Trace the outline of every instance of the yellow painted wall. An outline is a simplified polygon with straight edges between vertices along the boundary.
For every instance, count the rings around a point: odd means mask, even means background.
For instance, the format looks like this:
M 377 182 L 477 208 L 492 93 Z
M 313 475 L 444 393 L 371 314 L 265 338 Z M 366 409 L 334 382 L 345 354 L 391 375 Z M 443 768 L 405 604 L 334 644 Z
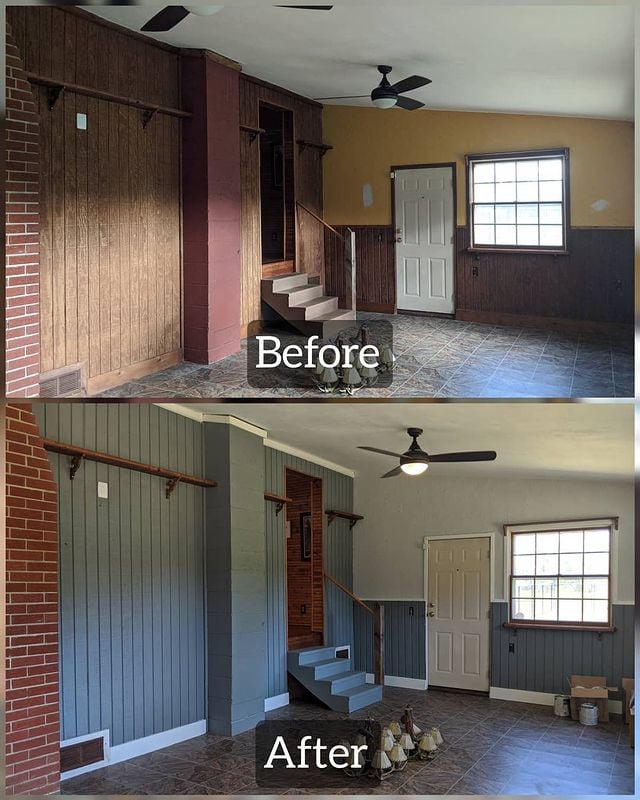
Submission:
M 462 226 L 466 222 L 465 155 L 471 153 L 526 150 L 553 147 L 570 147 L 571 225 L 577 227 L 634 227 L 633 191 L 634 160 L 633 123 L 580 118 L 439 111 L 387 111 L 370 108 L 326 106 L 323 113 L 324 141 L 335 148 L 324 157 L 324 216 L 330 224 L 387 225 L 392 222 L 389 171 L 390 165 L 419 164 L 456 161 L 457 165 L 457 222 Z M 373 191 L 373 204 L 368 208 L 363 204 L 363 187 L 369 183 Z M 593 210 L 592 204 L 603 199 L 608 205 L 602 210 Z

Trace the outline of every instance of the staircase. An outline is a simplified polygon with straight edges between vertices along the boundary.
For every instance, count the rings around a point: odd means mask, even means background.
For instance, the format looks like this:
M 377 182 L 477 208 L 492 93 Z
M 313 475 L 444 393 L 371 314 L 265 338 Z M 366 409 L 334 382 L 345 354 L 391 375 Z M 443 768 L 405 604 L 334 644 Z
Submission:
M 351 310 L 338 308 L 339 298 L 325 295 L 323 285 L 310 283 L 305 273 L 292 273 L 262 280 L 262 300 L 279 315 L 306 336 L 317 335 L 322 339 L 334 338 L 340 331 L 352 326 L 355 317 Z
M 366 673 L 352 670 L 351 658 L 335 658 L 336 647 L 313 647 L 290 651 L 288 655 L 288 672 L 295 678 L 309 691 L 331 709 L 339 712 L 350 713 L 382 701 L 382 686 L 366 683 Z

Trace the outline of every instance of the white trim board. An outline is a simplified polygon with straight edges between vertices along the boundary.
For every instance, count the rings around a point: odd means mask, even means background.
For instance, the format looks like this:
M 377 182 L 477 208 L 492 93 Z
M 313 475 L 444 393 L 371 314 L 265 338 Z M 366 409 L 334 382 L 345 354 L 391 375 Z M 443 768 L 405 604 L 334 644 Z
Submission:
M 489 698 L 494 699 L 535 704 L 547 706 L 553 706 L 556 694 L 550 693 L 521 690 L 498 687 L 490 687 Z M 613 714 L 622 714 L 622 701 L 616 700 L 609 700 L 608 703 L 609 712 Z
M 288 692 L 275 696 L 264 699 L 264 711 L 268 712 L 288 705 L 290 700 Z
M 400 688 L 405 688 L 417 690 L 427 690 L 427 680 L 397 676 L 385 675 L 384 680 L 384 685 Z M 373 673 L 366 673 L 366 682 L 371 684 L 375 683 L 375 677 Z
M 271 439 L 265 439 L 264 444 L 268 447 L 308 461 L 317 465 L 345 475 L 354 478 L 356 473 L 355 470 L 347 468 L 343 466 L 322 458 L 300 449 Z
M 61 780 L 72 778 L 82 774 L 102 768 L 110 763 L 110 732 L 107 728 L 106 730 L 98 731 L 64 740 L 60 742 L 60 748 L 62 748 L 83 742 L 101 738 L 103 739 L 103 752 L 104 756 L 103 760 L 71 770 L 61 773 Z
M 118 745 L 109 747 L 109 731 L 104 731 L 91 734 L 61 743 L 62 746 L 84 740 L 94 738 L 105 733 L 105 753 L 109 757 L 104 761 L 61 774 L 62 780 L 87 772 L 93 771 L 105 766 L 118 763 L 206 734 L 207 730 L 207 723 L 204 719 L 199 721 Z

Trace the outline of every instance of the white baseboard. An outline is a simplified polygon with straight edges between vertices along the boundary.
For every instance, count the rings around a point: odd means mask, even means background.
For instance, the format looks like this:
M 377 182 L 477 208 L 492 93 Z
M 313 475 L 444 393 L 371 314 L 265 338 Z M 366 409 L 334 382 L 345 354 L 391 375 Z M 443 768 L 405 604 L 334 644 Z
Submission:
M 406 688 L 410 689 L 423 690 L 427 690 L 427 683 L 426 679 L 419 679 L 397 676 L 385 675 L 384 681 L 384 685 L 401 688 Z M 373 673 L 366 673 L 366 679 L 367 683 L 375 683 L 375 679 Z
M 267 698 L 265 698 L 264 703 L 264 711 L 266 712 L 274 710 L 281 707 L 287 706 L 289 703 L 289 693 L 287 692 L 280 695 Z
M 98 731 L 88 734 L 68 739 L 60 742 L 61 748 L 75 744 L 100 738 L 103 738 L 103 751 L 104 759 L 98 762 L 61 773 L 61 780 L 68 779 L 92 771 L 94 771 L 110 764 L 110 759 L 110 732 L 107 728 L 106 730 Z
M 554 704 L 555 693 L 549 693 L 520 690 L 497 687 L 490 687 L 490 691 L 489 695 L 491 699 L 495 699 L 551 706 L 555 705 Z M 613 714 L 622 714 L 622 701 L 616 700 L 608 700 L 608 711 Z
M 103 761 L 61 774 L 61 781 L 88 772 L 94 771 L 102 767 L 128 760 L 202 735 L 207 732 L 207 724 L 205 719 L 200 721 L 175 728 L 118 745 L 109 747 L 109 731 L 99 733 L 106 733 L 105 746 L 105 754 L 107 758 Z M 87 736 L 63 742 L 61 746 L 92 738 L 96 738 L 99 734 L 94 733 Z

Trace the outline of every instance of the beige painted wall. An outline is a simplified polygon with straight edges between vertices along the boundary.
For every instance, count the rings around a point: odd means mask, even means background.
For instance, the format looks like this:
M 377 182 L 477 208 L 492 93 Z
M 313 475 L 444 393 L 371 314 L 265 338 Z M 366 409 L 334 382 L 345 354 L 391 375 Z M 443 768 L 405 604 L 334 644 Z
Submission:
M 391 166 L 455 161 L 457 165 L 457 223 L 464 226 L 466 219 L 465 154 L 568 146 L 570 153 L 571 223 L 574 227 L 632 227 L 634 223 L 633 182 L 634 165 L 633 126 L 631 122 L 562 117 L 439 111 L 406 112 L 342 106 L 326 106 L 323 113 L 324 141 L 335 148 L 324 157 L 324 207 L 326 220 L 331 224 L 388 225 L 392 221 L 389 171 Z M 363 188 L 370 184 L 374 202 L 367 208 L 363 202 Z M 600 211 L 593 209 L 592 204 L 604 200 L 608 205 Z
M 499 531 L 494 592 L 495 599 L 503 599 L 504 569 L 502 525 L 508 524 L 569 519 L 592 519 L 615 515 L 620 516 L 620 530 L 614 533 L 617 556 L 614 551 L 614 602 L 632 602 L 634 597 L 633 556 L 634 549 L 633 516 L 634 491 L 632 482 L 611 482 L 522 479 L 440 478 L 432 474 L 422 478 L 399 478 L 386 480 L 360 474 L 355 479 L 355 510 L 366 518 L 354 528 L 354 592 L 359 597 L 378 599 L 417 599 L 423 597 L 423 536 Z

